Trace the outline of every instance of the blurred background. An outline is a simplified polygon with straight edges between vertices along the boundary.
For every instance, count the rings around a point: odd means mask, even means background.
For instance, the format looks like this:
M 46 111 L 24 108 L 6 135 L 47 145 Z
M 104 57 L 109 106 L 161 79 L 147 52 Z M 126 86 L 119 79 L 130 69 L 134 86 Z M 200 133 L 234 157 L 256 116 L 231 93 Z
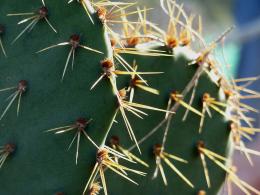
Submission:
M 235 28 L 226 38 L 224 47 L 223 47 L 227 62 L 232 68 L 228 71 L 236 78 L 240 78 L 258 76 L 260 75 L 260 0 L 178 0 L 175 1 L 180 4 L 184 2 L 184 8 L 188 14 L 189 13 L 200 15 L 203 21 L 203 33 L 204 37 L 209 43 L 217 38 L 227 29 L 235 24 Z M 252 156 L 254 163 L 254 167 L 250 166 L 244 155 L 239 152 L 235 152 L 234 163 L 237 167 L 239 176 L 253 186 L 260 190 L 260 157 Z M 160 8 L 160 0 L 138 0 L 138 3 L 147 7 L 157 8 L 149 12 L 149 19 L 165 28 L 168 22 L 165 18 L 165 16 Z M 260 151 L 260 136 L 256 135 L 253 142 L 247 142 L 245 139 L 246 147 Z M 244 102 L 259 110 L 260 110 L 260 99 L 251 99 Z M 249 88 L 260 92 L 260 81 L 256 81 Z M 255 122 L 255 126 L 259 128 L 260 126 L 260 118 L 259 114 L 250 115 L 257 119 Z M 240 195 L 245 194 L 234 187 L 233 195 Z M 221 58 L 223 58 L 221 47 L 220 51 L 216 51 L 216 56 Z M 225 188 L 221 194 L 227 194 Z

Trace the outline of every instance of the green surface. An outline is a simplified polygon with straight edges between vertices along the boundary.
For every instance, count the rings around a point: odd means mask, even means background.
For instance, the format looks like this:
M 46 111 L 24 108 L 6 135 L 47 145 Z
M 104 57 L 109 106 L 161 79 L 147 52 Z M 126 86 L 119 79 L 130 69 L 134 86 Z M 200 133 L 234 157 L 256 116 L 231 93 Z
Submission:
M 6 59 L 1 52 L 0 59 L 0 89 L 15 86 L 22 79 L 28 80 L 28 90 L 22 96 L 19 117 L 16 117 L 17 99 L 0 123 L 1 127 L 0 136 L 0 145 L 11 142 L 17 145 L 16 153 L 8 158 L 0 171 L 0 194 L 7 195 L 30 194 L 34 195 L 53 194 L 59 190 L 73 195 L 82 193 L 94 162 L 96 149 L 85 137 L 81 137 L 79 160 L 78 165 L 75 164 L 75 157 L 76 147 L 75 142 L 70 151 L 66 151 L 74 135 L 74 131 L 56 136 L 52 133 L 44 133 L 48 129 L 73 124 L 78 118 L 82 117 L 94 119 L 85 130 L 99 145 L 116 109 L 114 96 L 109 82 L 105 78 L 93 91 L 89 90 L 91 86 L 100 75 L 102 70 L 99 62 L 108 56 L 108 49 L 104 39 L 103 25 L 95 17 L 95 26 L 91 23 L 83 8 L 76 2 L 68 5 L 66 1 L 58 1 L 46 0 L 45 3 L 49 10 L 49 20 L 57 30 L 57 34 L 53 32 L 44 20 L 38 22 L 30 33 L 26 33 L 12 45 L 11 43 L 14 39 L 29 23 L 17 25 L 17 22 L 27 17 L 17 16 L 9 17 L 5 16 L 10 13 L 18 13 L 35 11 L 42 6 L 40 1 L 31 0 L 15 1 L 1 0 L 0 5 L 0 22 L 6 26 L 6 32 L 2 39 L 8 56 Z M 51 45 L 70 40 L 69 39 L 72 34 L 77 34 L 81 36 L 82 44 L 101 51 L 105 54 L 98 54 L 78 48 L 75 54 L 75 64 L 73 72 L 70 63 L 63 82 L 61 82 L 62 72 L 71 46 L 65 46 L 49 50 L 36 55 L 36 51 Z M 5 99 L 16 90 L 0 92 L 0 101 L 1 115 L 8 103 Z
M 130 182 L 124 182 L 123 185 L 112 182 L 120 178 L 111 174 L 109 182 L 110 189 L 111 194 L 120 194 L 123 190 L 125 194 L 168 194 L 195 195 L 200 190 L 204 190 L 209 194 L 217 194 L 225 178 L 225 173 L 211 161 L 207 160 L 209 172 L 212 184 L 212 187 L 208 190 L 201 162 L 196 147 L 198 141 L 203 140 L 207 148 L 221 155 L 226 155 L 229 132 L 228 124 L 220 114 L 212 110 L 212 118 L 206 117 L 202 135 L 198 133 L 200 116 L 190 112 L 185 122 L 182 121 L 185 109 L 181 106 L 173 117 L 165 148 L 166 152 L 176 155 L 188 161 L 188 165 L 177 161 L 171 160 L 176 167 L 194 184 L 195 188 L 191 188 L 175 173 L 163 162 L 163 165 L 168 182 L 168 187 L 164 186 L 160 173 L 155 181 L 151 179 L 155 168 L 155 159 L 152 150 L 154 145 L 162 142 L 165 125 L 140 146 L 143 154 L 140 158 L 150 165 L 150 168 L 146 170 L 148 174 L 144 179 L 132 177 L 141 184 L 136 188 L 131 188 Z M 154 107 L 166 109 L 169 96 L 171 92 L 176 90 L 182 92 L 197 70 L 197 65 L 190 66 L 186 65 L 190 62 L 186 57 L 180 56 L 176 59 L 171 57 L 145 57 L 127 56 L 129 64 L 135 59 L 139 66 L 138 70 L 141 71 L 165 72 L 160 75 L 145 76 L 144 78 L 148 80 L 150 86 L 160 90 L 160 96 L 150 94 L 136 88 L 134 102 L 142 103 L 148 105 L 153 105 Z M 135 132 L 137 139 L 141 139 L 145 135 L 159 123 L 164 117 L 164 113 L 146 112 L 150 115 L 143 120 L 129 114 L 129 118 Z M 210 93 L 212 97 L 218 98 L 219 89 L 211 80 L 205 72 L 200 78 L 193 106 L 200 111 L 202 110 L 202 97 L 205 92 Z M 116 125 L 110 135 L 116 135 L 120 137 L 121 144 L 126 148 L 134 144 L 127 138 L 123 121 L 118 119 L 121 123 Z M 188 103 L 191 93 L 184 99 Z M 138 154 L 136 148 L 132 153 Z M 123 189 L 130 189 L 128 193 Z M 184 53 L 188 53 L 188 50 L 184 50 Z
M 95 161 L 96 149 L 85 137 L 81 137 L 79 158 L 78 165 L 75 164 L 76 145 L 66 151 L 75 133 L 73 132 L 57 135 L 43 131 L 57 127 L 74 124 L 77 119 L 81 117 L 93 120 L 85 130 L 99 146 L 116 110 L 116 98 L 107 79 L 103 79 L 93 91 L 89 90 L 91 86 L 103 72 L 99 62 L 109 56 L 109 48 L 106 44 L 103 26 L 94 14 L 93 16 L 95 24 L 92 24 L 81 5 L 76 2 L 68 5 L 66 1 L 59 1 L 45 0 L 49 11 L 48 19 L 57 30 L 57 35 L 44 20 L 39 21 L 29 33 L 24 33 L 14 44 L 10 44 L 15 38 L 29 23 L 17 25 L 19 21 L 26 17 L 20 16 L 7 17 L 6 14 L 36 11 L 42 6 L 41 1 L 25 0 L 21 2 L 2 0 L 0 4 L 0 23 L 6 27 L 6 32 L 2 38 L 8 57 L 0 56 L 0 89 L 15 86 L 21 80 L 29 81 L 26 93 L 22 94 L 19 116 L 16 117 L 17 99 L 0 122 L 0 145 L 13 142 L 17 147 L 16 152 L 9 157 L 0 171 L 0 194 L 8 195 L 29 194 L 35 195 L 52 194 L 59 192 L 64 192 L 69 195 L 81 194 L 93 168 Z M 228 124 L 221 115 L 212 111 L 212 120 L 207 116 L 202 135 L 198 133 L 200 117 L 190 112 L 186 122 L 181 122 L 185 109 L 181 106 L 174 116 L 167 140 L 166 152 L 176 155 L 189 161 L 189 165 L 172 161 L 195 186 L 195 190 L 191 188 L 163 163 L 168 181 L 168 187 L 164 187 L 160 174 L 156 180 L 150 180 L 156 164 L 152 151 L 154 144 L 161 143 L 162 139 L 164 126 L 140 147 L 143 153 L 141 158 L 150 164 L 149 169 L 136 165 L 128 166 L 149 173 L 145 178 L 130 174 L 128 175 L 141 185 L 135 186 L 114 173 L 106 172 L 107 183 L 109 194 L 116 195 L 127 194 L 171 194 L 194 195 L 201 189 L 206 190 L 208 194 L 216 194 L 224 180 L 226 174 L 211 162 L 207 160 L 212 186 L 211 190 L 207 189 L 201 162 L 196 149 L 197 142 L 203 140 L 209 149 L 219 154 L 225 155 L 229 136 Z M 148 75 L 144 76 L 148 81 L 150 86 L 160 90 L 159 96 L 136 89 L 135 93 L 134 102 L 141 103 L 159 108 L 166 109 L 169 95 L 173 91 L 182 91 L 187 85 L 197 69 L 197 65 L 187 66 L 190 61 L 185 53 L 184 56 L 174 57 L 155 57 L 125 56 L 131 65 L 135 58 L 139 66 L 138 71 L 154 71 L 165 72 L 160 75 Z M 68 54 L 71 46 L 63 46 L 38 54 L 36 52 L 51 45 L 67 41 L 73 33 L 81 36 L 81 44 L 102 51 L 103 55 L 77 48 L 75 58 L 75 65 L 72 71 L 70 63 L 62 83 L 61 77 Z M 128 114 L 129 119 L 138 140 L 146 134 L 164 118 L 164 114 L 148 111 L 149 116 L 142 120 Z M 201 98 L 205 92 L 218 99 L 219 88 L 211 81 L 207 75 L 203 74 L 200 78 L 193 106 L 201 111 Z M 110 135 L 118 135 L 124 148 L 132 145 L 121 117 L 117 116 L 118 124 L 114 125 Z M 15 90 L 0 92 L 0 106 L 2 113 L 8 103 L 7 99 Z M 129 76 L 121 76 L 117 81 L 119 89 L 128 85 L 130 80 Z M 133 150 L 134 154 L 138 154 L 137 150 Z M 189 100 L 190 93 L 185 100 Z

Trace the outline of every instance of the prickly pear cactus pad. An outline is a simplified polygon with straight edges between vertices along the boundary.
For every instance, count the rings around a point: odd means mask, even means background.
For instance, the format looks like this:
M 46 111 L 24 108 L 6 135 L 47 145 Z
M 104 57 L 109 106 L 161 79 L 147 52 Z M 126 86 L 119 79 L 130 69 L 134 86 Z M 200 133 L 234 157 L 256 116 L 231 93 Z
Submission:
M 212 117 L 205 117 L 201 134 L 199 133 L 200 123 L 202 117 L 202 111 L 203 97 L 207 92 L 212 97 L 216 97 L 216 101 L 220 101 L 219 98 L 220 89 L 211 79 L 208 74 L 202 73 L 199 77 L 197 86 L 193 86 L 191 90 L 184 99 L 181 93 L 189 83 L 192 77 L 196 75 L 196 71 L 199 67 L 198 64 L 188 66 L 192 59 L 184 53 L 177 55 L 178 50 L 188 51 L 190 49 L 179 46 L 174 49 L 175 57 L 141 57 L 129 58 L 130 61 L 136 60 L 139 71 L 152 71 L 156 72 L 161 71 L 165 74 L 151 76 L 151 75 L 145 77 L 151 87 L 157 87 L 160 93 L 159 95 L 152 95 L 148 92 L 145 93 L 141 88 L 135 87 L 134 96 L 134 101 L 142 102 L 157 107 L 167 108 L 167 105 L 174 105 L 174 103 L 180 103 L 171 120 L 169 119 L 157 130 L 156 134 L 144 141 L 140 146 L 142 153 L 141 159 L 150 165 L 147 177 L 139 186 L 149 194 L 161 194 L 194 194 L 201 189 L 205 190 L 210 194 L 216 194 L 225 178 L 225 172 L 207 159 L 207 168 L 209 171 L 209 175 L 211 179 L 209 185 L 212 187 L 208 189 L 205 178 L 199 151 L 197 149 L 197 143 L 202 140 L 209 149 L 223 156 L 227 154 L 227 145 L 230 131 L 229 127 L 229 123 L 222 114 L 210 108 Z M 135 130 L 135 134 L 137 138 L 141 139 L 151 132 L 165 117 L 164 113 L 148 113 L 147 120 L 137 119 L 133 117 L 129 117 L 129 121 L 135 121 L 132 126 Z M 117 135 L 122 139 L 120 143 L 126 146 L 131 144 L 124 136 L 121 131 L 123 122 L 120 121 L 111 133 Z M 164 151 L 169 153 L 161 156 L 164 153 L 153 151 L 157 148 L 161 152 L 161 146 L 166 128 L 168 131 L 167 140 L 164 146 Z M 169 165 L 169 161 L 178 168 L 183 176 L 177 174 Z M 188 105 L 193 91 L 196 87 L 196 91 L 193 103 Z M 163 166 L 166 179 L 162 178 L 159 166 Z M 175 155 L 185 160 L 172 159 L 168 154 Z M 132 193 L 140 193 L 140 189 L 136 188 Z M 156 158 L 162 162 L 156 167 Z M 187 111 L 187 106 L 189 111 L 187 118 L 183 120 Z M 150 179 L 151 186 L 145 185 Z M 153 177 L 156 168 L 157 175 Z M 119 188 L 116 194 L 123 189 Z M 137 149 L 132 153 L 138 153 Z M 227 103 L 224 98 L 223 103 Z M 166 188 L 161 186 L 167 185 Z
M 1 102 L 1 134 L 0 143 L 5 147 L 9 144 L 15 144 L 15 151 L 10 151 L 4 148 L 4 154 L 10 153 L 6 159 L 1 159 L 0 181 L 1 185 L 0 194 L 52 194 L 61 191 L 71 194 L 81 194 L 95 158 L 96 146 L 91 143 L 91 138 L 96 144 L 100 144 L 110 124 L 117 107 L 114 94 L 109 81 L 104 79 L 94 91 L 90 92 L 90 87 L 99 75 L 101 67 L 100 61 L 109 57 L 110 49 L 106 42 L 106 34 L 103 26 L 96 14 L 91 14 L 94 24 L 90 20 L 81 4 L 74 2 L 68 4 L 64 1 L 56 1 L 46 0 L 44 6 L 41 1 L 30 0 L 18 1 L 4 1 L 0 2 L 0 20 L 5 29 L 5 33 L 1 37 L 7 57 L 3 56 L 1 51 L 1 90 L 0 94 Z M 45 51 L 37 52 L 52 45 L 56 46 Z M 78 158 L 74 157 L 77 150 L 79 151 Z
M 247 194 L 255 193 L 260 194 L 258 190 L 248 184 L 236 175 L 231 156 L 234 150 L 240 150 L 251 162 L 250 155 L 258 153 L 245 147 L 242 137 L 247 138 L 260 130 L 252 127 L 252 119 L 246 116 L 247 111 L 257 111 L 239 100 L 245 98 L 258 98 L 260 93 L 244 88 L 258 78 L 233 79 L 223 75 L 221 66 L 211 53 L 229 32 L 230 29 L 211 43 L 205 43 L 200 27 L 193 26 L 194 17 L 188 17 L 181 6 L 172 0 L 161 0 L 161 5 L 169 24 L 166 31 L 146 19 L 149 9 L 136 7 L 136 3 L 81 0 L 32 0 L 14 1 L 1 0 L 0 5 L 0 183 L 0 194 L 8 195 L 27 194 L 40 195 L 44 194 L 69 195 L 86 194 L 90 195 L 105 194 L 179 194 L 188 195 L 217 194 L 225 182 L 236 185 Z M 248 95 L 239 95 L 242 90 Z

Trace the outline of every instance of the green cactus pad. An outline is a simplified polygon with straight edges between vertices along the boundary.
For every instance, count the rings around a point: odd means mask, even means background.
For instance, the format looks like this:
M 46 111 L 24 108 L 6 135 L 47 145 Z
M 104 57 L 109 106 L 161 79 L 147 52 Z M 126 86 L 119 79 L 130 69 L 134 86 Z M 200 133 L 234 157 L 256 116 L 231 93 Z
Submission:
M 207 159 L 207 163 L 212 187 L 208 189 L 204 174 L 202 163 L 197 148 L 197 142 L 203 141 L 208 149 L 224 156 L 228 154 L 227 150 L 230 131 L 229 122 L 219 113 L 211 109 L 212 119 L 207 114 L 202 133 L 198 132 L 200 124 L 200 116 L 190 111 L 185 121 L 182 120 L 186 110 L 183 106 L 179 106 L 171 121 L 167 141 L 165 147 L 165 152 L 175 155 L 188 161 L 188 164 L 178 162 L 170 159 L 175 166 L 194 184 L 194 189 L 189 186 L 172 170 L 163 161 L 162 164 L 169 184 L 166 188 L 159 172 L 156 179 L 152 179 L 156 165 L 152 147 L 156 144 L 161 144 L 166 124 L 162 125 L 155 133 L 140 145 L 142 151 L 142 155 L 138 155 L 138 150 L 131 151 L 151 166 L 147 169 L 148 175 L 139 183 L 139 187 L 132 189 L 124 193 L 129 194 L 138 194 L 142 193 L 151 194 L 197 194 L 198 191 L 204 190 L 209 194 L 216 194 L 222 185 L 225 178 L 225 172 L 211 161 Z M 138 71 L 143 72 L 164 72 L 164 74 L 143 76 L 148 82 L 150 87 L 156 88 L 160 91 L 160 95 L 154 95 L 136 87 L 133 101 L 147 105 L 152 105 L 157 108 L 162 108 L 167 109 L 168 100 L 171 92 L 176 91 L 182 92 L 187 86 L 192 79 L 199 67 L 197 64 L 189 65 L 196 55 L 188 47 L 179 47 L 174 49 L 174 57 L 153 57 L 126 55 L 125 57 L 131 65 L 135 60 L 138 67 Z M 137 139 L 140 139 L 151 132 L 165 117 L 164 113 L 156 113 L 148 111 L 148 116 L 143 119 L 139 119 L 134 116 L 129 115 L 129 120 L 133 127 Z M 220 89 L 206 73 L 202 73 L 199 79 L 197 88 L 192 106 L 199 111 L 202 112 L 202 100 L 204 93 L 208 93 L 213 97 L 220 101 Z M 110 135 L 117 135 L 120 139 L 121 146 L 127 147 L 134 144 L 125 137 L 124 126 L 124 122 L 118 118 L 119 124 L 115 125 Z M 108 185 L 114 190 L 110 193 L 119 194 L 126 186 L 129 190 L 131 183 L 125 183 L 122 185 L 110 181 Z M 189 103 L 192 92 L 191 89 L 183 101 Z M 129 85 L 129 80 L 121 80 L 122 86 L 121 87 Z M 168 51 L 168 48 L 151 48 L 163 51 Z M 111 176 L 111 181 L 116 180 L 117 176 Z
M 21 97 L 19 117 L 16 113 L 18 97 L 14 102 L 1 121 L 0 144 L 13 143 L 17 146 L 16 152 L 8 157 L 0 172 L 0 194 L 53 194 L 59 191 L 66 192 L 66 194 L 81 194 L 94 162 L 96 149 L 82 134 L 80 143 L 78 165 L 75 164 L 76 140 L 69 151 L 67 149 L 76 131 L 56 135 L 52 132 L 44 132 L 49 129 L 74 124 L 78 118 L 93 119 L 85 130 L 99 146 L 110 124 L 116 109 L 116 100 L 109 81 L 105 79 L 101 81 L 94 91 L 90 91 L 90 87 L 100 75 L 101 69 L 100 61 L 109 56 L 110 46 L 106 44 L 106 36 L 102 24 L 96 15 L 91 15 L 96 24 L 92 24 L 82 6 L 76 1 L 68 5 L 66 1 L 59 1 L 45 0 L 49 12 L 48 20 L 59 33 L 55 33 L 45 20 L 40 20 L 30 32 L 25 32 L 15 43 L 10 44 L 29 23 L 17 25 L 18 21 L 32 16 L 6 16 L 12 13 L 34 12 L 42 7 L 41 1 L 25 0 L 20 2 L 3 0 L 0 4 L 0 20 L 5 27 L 6 31 L 2 38 L 8 57 L 4 57 L 1 52 L 0 63 L 1 69 L 0 82 L 0 89 L 16 86 L 20 80 L 25 80 L 29 83 L 26 91 Z M 72 34 L 80 35 L 81 44 L 103 52 L 104 54 L 97 53 L 80 48 L 76 48 L 74 69 L 72 71 L 70 62 L 62 83 L 61 80 L 62 74 L 71 45 L 57 47 L 41 53 L 36 52 L 51 45 L 69 41 Z M 1 115 L 10 101 L 5 99 L 18 89 L 0 92 L 1 106 Z

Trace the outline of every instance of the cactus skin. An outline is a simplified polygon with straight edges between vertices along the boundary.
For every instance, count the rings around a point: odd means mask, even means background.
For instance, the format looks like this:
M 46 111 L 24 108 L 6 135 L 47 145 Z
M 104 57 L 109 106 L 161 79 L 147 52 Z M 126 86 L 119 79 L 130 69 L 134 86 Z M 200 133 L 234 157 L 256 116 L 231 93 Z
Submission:
M 0 1 L 0 21 L 6 26 L 6 32 L 2 38 L 7 52 L 8 57 L 4 58 L 1 53 L 0 63 L 1 69 L 0 82 L 0 89 L 16 85 L 20 80 L 24 79 L 28 81 L 27 91 L 21 96 L 20 116 L 16 117 L 17 99 L 1 121 L 0 146 L 10 142 L 16 144 L 17 148 L 16 152 L 6 160 L 0 172 L 0 194 L 53 194 L 59 191 L 66 192 L 66 194 L 81 194 L 95 159 L 95 148 L 85 137 L 81 136 L 78 166 L 75 165 L 75 159 L 76 143 L 68 152 L 67 149 L 74 135 L 74 132 L 56 135 L 52 132 L 46 133 L 45 130 L 53 128 L 72 124 L 80 117 L 93 120 L 85 130 L 95 141 L 99 145 L 104 137 L 105 132 L 113 117 L 116 107 L 116 102 L 109 82 L 105 79 L 96 87 L 95 91 L 90 92 L 89 88 L 100 74 L 100 61 L 109 56 L 109 47 L 106 43 L 103 26 L 94 14 L 95 25 L 92 24 L 81 5 L 75 2 L 68 5 L 66 1 L 58 1 L 46 0 L 45 3 L 49 10 L 49 20 L 58 31 L 56 35 L 45 21 L 40 21 L 30 33 L 26 33 L 12 45 L 10 44 L 26 25 L 19 27 L 16 23 L 25 17 L 6 17 L 8 13 L 27 12 L 34 11 L 41 7 L 41 1 L 30 0 L 16 1 Z M 79 48 L 76 51 L 74 71 L 69 67 L 62 83 L 61 77 L 70 46 L 65 46 L 53 49 L 36 55 L 37 51 L 48 46 L 69 40 L 70 36 L 75 33 L 80 35 L 83 44 L 103 52 L 104 54 L 98 54 Z M 1 115 L 8 102 L 6 98 L 14 91 L 7 91 L 0 94 L 0 101 Z
M 83 8 L 76 0 L 70 4 L 65 1 L 57 1 L 45 0 L 49 11 L 48 19 L 58 32 L 54 33 L 52 28 L 43 20 L 39 21 L 30 33 L 24 33 L 14 44 L 10 44 L 23 29 L 16 24 L 20 17 L 6 17 L 8 13 L 35 11 L 42 6 L 40 1 L 28 0 L 19 3 L 2 0 L 0 4 L 0 20 L 5 28 L 5 35 L 0 32 L 8 57 L 0 56 L 0 66 L 1 70 L 0 81 L 0 89 L 16 86 L 19 81 L 19 91 L 21 99 L 19 117 L 16 116 L 16 100 L 1 121 L 0 145 L 5 147 L 8 157 L 0 170 L 0 194 L 70 194 L 74 195 L 81 194 L 97 160 L 96 155 L 97 150 L 82 134 L 80 143 L 78 164 L 75 166 L 75 157 L 76 143 L 68 152 L 66 149 L 75 134 L 71 132 L 59 135 L 43 132 L 49 129 L 77 123 L 82 128 L 86 131 L 98 146 L 103 142 L 107 135 L 108 129 L 113 122 L 118 106 L 115 91 L 108 79 L 102 79 L 92 92 L 89 89 L 102 72 L 100 62 L 107 58 L 111 59 L 112 49 L 107 40 L 107 34 L 105 28 L 106 18 L 97 14 L 91 14 L 95 24 L 92 24 Z M 187 195 L 204 194 L 217 194 L 225 180 L 226 176 L 225 172 L 207 159 L 207 164 L 212 186 L 208 190 L 197 146 L 199 142 L 203 140 L 207 148 L 223 156 L 228 157 L 228 149 L 230 134 L 230 123 L 219 113 L 211 110 L 212 118 L 206 117 L 202 134 L 198 133 L 200 117 L 190 111 L 187 119 L 183 123 L 182 118 L 186 109 L 180 106 L 173 116 L 165 147 L 165 151 L 187 160 L 188 164 L 172 161 L 175 166 L 190 180 L 195 187 L 191 188 L 163 162 L 163 165 L 168 182 L 168 187 L 164 186 L 160 174 L 155 180 L 151 180 L 155 165 L 154 155 L 152 151 L 154 145 L 162 142 L 165 125 L 155 134 L 140 145 L 143 154 L 140 158 L 150 165 L 149 169 L 137 164 L 131 164 L 131 168 L 143 170 L 149 174 L 144 179 L 129 173 L 130 178 L 139 183 L 139 188 L 110 171 L 106 171 L 108 194 L 139 194 L 143 193 L 152 194 L 180 194 Z M 133 101 L 158 108 L 166 109 L 169 95 L 173 90 L 182 92 L 188 84 L 200 66 L 196 64 L 188 66 L 193 57 L 189 56 L 190 51 L 189 47 L 176 46 L 173 52 L 175 56 L 159 57 L 124 55 L 125 59 L 131 64 L 135 60 L 138 65 L 138 71 L 157 72 L 165 72 L 160 75 L 144 75 L 150 86 L 160 90 L 160 95 L 155 95 L 136 89 Z M 40 53 L 36 52 L 51 45 L 70 40 L 71 35 L 80 35 L 83 45 L 102 51 L 103 55 L 77 48 L 77 36 L 74 36 L 73 44 L 76 53 L 74 71 L 70 70 L 70 64 L 62 83 L 61 77 L 65 62 L 71 46 L 63 46 Z M 202 98 L 204 94 L 208 93 L 217 100 L 226 103 L 227 99 L 220 98 L 220 89 L 207 74 L 203 73 L 199 78 L 199 82 L 192 106 L 197 110 L 202 111 Z M 166 114 L 147 111 L 149 116 L 142 120 L 128 114 L 136 136 L 139 140 L 163 119 Z M 123 120 L 119 114 L 116 119 L 119 124 L 114 124 L 109 136 L 116 135 L 120 137 L 120 144 L 125 148 L 133 144 L 126 132 Z M 100 190 L 100 174 L 87 191 L 91 195 L 97 195 Z M 117 77 L 117 85 L 118 89 L 129 86 L 130 80 L 128 76 Z M 6 98 L 11 91 L 0 91 L 0 106 L 3 112 L 7 105 Z M 172 54 L 171 50 L 164 45 L 156 49 Z M 183 101 L 188 102 L 191 95 L 191 90 Z M 133 37 L 131 48 L 139 41 Z M 183 55 L 177 55 L 176 50 L 182 50 Z M 85 123 L 88 119 L 92 121 L 85 128 Z M 137 150 L 131 151 L 138 156 Z
M 152 151 L 154 145 L 162 142 L 163 135 L 166 123 L 152 136 L 142 144 L 140 146 L 142 150 L 142 154 L 141 158 L 151 166 L 147 169 L 148 175 L 143 179 L 138 188 L 133 188 L 129 194 L 138 194 L 142 193 L 151 194 L 195 194 L 201 190 L 205 190 L 207 194 L 217 194 L 226 176 L 224 171 L 207 159 L 207 163 L 212 184 L 209 190 L 207 186 L 200 158 L 196 148 L 198 141 L 203 140 L 209 149 L 221 155 L 226 156 L 227 154 L 228 141 L 230 133 L 229 126 L 229 122 L 224 120 L 223 116 L 216 112 L 212 111 L 212 118 L 206 117 L 203 129 L 202 134 L 198 133 L 200 117 L 190 111 L 187 119 L 183 123 L 182 119 L 186 109 L 181 105 L 173 116 L 165 148 L 168 153 L 173 154 L 188 161 L 188 165 L 177 161 L 171 160 L 184 175 L 194 184 L 195 188 L 191 188 L 175 173 L 163 162 L 163 165 L 169 186 L 165 187 L 160 173 L 156 179 L 151 180 L 155 167 L 155 158 Z M 138 66 L 138 71 L 164 72 L 164 74 L 158 75 L 150 75 L 143 77 L 148 80 L 149 86 L 156 88 L 160 91 L 160 95 L 152 95 L 137 88 L 135 91 L 134 102 L 140 102 L 147 105 L 152 105 L 158 108 L 166 108 L 170 93 L 174 90 L 182 92 L 190 81 L 198 68 L 197 64 L 187 66 L 193 60 L 187 53 L 191 53 L 189 48 L 180 46 L 174 51 L 181 50 L 185 51 L 177 57 L 154 57 L 136 56 L 130 55 L 125 57 L 131 64 L 135 59 Z M 205 72 L 200 76 L 193 105 L 192 106 L 201 112 L 202 108 L 202 98 L 204 93 L 210 93 L 212 97 L 219 98 L 219 88 L 209 77 Z M 138 139 L 141 139 L 163 120 L 165 114 L 161 113 L 147 112 L 150 115 L 144 120 L 132 117 L 128 120 L 133 121 L 133 128 Z M 112 131 L 110 135 L 116 135 L 120 137 L 122 145 L 126 147 L 132 145 L 130 141 L 124 138 L 123 126 L 123 122 L 119 122 Z M 124 188 L 130 188 L 130 184 L 124 183 L 123 186 L 110 182 L 109 184 L 115 194 L 120 194 Z M 185 99 L 185 103 L 190 101 L 191 91 Z M 110 181 L 116 180 L 116 176 L 111 175 L 112 179 Z M 169 49 L 160 47 L 160 50 L 166 51 Z M 134 154 L 138 154 L 138 150 L 133 150 Z M 127 81 L 121 81 L 127 86 Z

